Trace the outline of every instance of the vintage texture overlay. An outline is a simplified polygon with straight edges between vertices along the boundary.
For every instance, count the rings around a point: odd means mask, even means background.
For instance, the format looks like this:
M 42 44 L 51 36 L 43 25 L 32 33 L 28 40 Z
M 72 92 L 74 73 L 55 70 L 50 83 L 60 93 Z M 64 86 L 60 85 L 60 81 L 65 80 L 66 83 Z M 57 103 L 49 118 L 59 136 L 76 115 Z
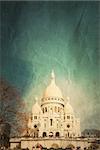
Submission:
M 100 111 L 100 75 L 99 68 L 100 70 L 99 39 L 99 2 L 50 2 L 46 1 L 42 2 L 13 2 L 0 2 L 1 10 L 1 21 L 0 25 L 1 31 L 1 53 L 0 74 L 2 82 L 1 91 L 3 87 L 5 91 L 9 90 L 6 96 L 16 100 L 9 102 L 9 98 L 7 100 L 4 105 L 11 107 L 10 110 L 2 107 L 4 100 L 0 103 L 1 109 L 0 108 L 1 118 L 5 119 L 9 122 L 15 127 L 15 124 L 13 122 L 13 117 L 15 121 L 18 117 L 15 114 L 21 113 L 23 109 L 23 102 L 27 104 L 28 108 L 26 109 L 27 111 L 31 110 L 31 107 L 34 102 L 34 98 L 37 96 L 40 98 L 45 88 L 48 84 L 49 76 L 53 68 L 57 77 L 57 82 L 59 86 L 63 91 L 65 97 L 69 96 L 71 100 L 71 103 L 77 115 L 81 120 L 81 129 L 91 128 L 100 129 L 100 121 L 99 117 Z M 11 110 L 15 110 L 14 114 L 11 113 Z M 6 99 L 4 94 L 4 98 L 2 99 Z M 17 106 L 20 105 L 21 107 Z

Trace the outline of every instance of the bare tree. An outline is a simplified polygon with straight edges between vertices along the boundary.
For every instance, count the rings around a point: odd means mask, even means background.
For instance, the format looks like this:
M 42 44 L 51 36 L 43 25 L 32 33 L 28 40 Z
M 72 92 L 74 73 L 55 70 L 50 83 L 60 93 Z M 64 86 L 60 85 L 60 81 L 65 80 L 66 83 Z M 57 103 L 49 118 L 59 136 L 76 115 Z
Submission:
M 2 79 L 0 81 L 0 124 L 7 123 L 11 126 L 11 135 L 21 135 L 27 128 L 28 115 L 25 109 L 25 103 L 24 103 L 18 90 L 17 90 L 6 81 Z

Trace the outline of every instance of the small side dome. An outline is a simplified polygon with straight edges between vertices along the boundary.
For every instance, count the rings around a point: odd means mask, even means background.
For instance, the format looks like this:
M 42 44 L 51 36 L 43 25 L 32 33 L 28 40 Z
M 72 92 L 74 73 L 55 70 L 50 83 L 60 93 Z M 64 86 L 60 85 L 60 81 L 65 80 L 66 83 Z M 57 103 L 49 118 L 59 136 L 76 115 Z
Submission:
M 37 114 L 42 113 L 41 107 L 39 105 L 37 101 L 33 106 L 32 108 L 32 112 L 33 114 Z
M 65 114 L 73 114 L 74 112 L 72 106 L 70 104 L 69 100 L 70 98 L 68 96 L 67 100 L 68 100 L 64 107 L 64 110 Z

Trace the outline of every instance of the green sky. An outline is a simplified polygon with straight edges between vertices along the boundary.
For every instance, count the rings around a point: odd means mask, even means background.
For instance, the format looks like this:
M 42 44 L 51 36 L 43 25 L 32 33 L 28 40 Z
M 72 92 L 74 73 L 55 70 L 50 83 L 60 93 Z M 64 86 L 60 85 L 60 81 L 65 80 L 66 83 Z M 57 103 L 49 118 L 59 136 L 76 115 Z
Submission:
M 63 2 L 59 1 L 53 2 L 47 1 L 35 2 L 11 2 L 1 2 L 1 49 L 1 75 L 4 79 L 8 80 L 10 84 L 15 86 L 20 91 L 22 96 L 28 103 L 30 106 L 34 101 L 34 97 L 37 96 L 40 98 L 50 80 L 50 74 L 52 69 L 54 69 L 56 76 L 56 81 L 63 93 L 66 102 L 66 97 L 70 95 L 71 103 L 74 108 L 76 115 L 81 118 L 81 125 L 82 129 L 87 128 L 96 128 L 100 129 L 100 121 L 99 117 L 100 111 L 100 97 L 99 93 L 100 89 L 100 74 L 99 70 L 100 65 L 99 44 L 99 2 L 67 2 L 69 1 Z M 67 81 L 69 79 L 69 75 L 71 81 L 69 85 Z

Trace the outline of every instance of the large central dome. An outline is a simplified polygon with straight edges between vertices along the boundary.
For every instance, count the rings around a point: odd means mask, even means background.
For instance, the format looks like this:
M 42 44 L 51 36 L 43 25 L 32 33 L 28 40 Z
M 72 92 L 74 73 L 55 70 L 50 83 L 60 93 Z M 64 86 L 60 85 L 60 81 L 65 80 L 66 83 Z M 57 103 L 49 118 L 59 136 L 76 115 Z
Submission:
M 46 89 L 44 93 L 43 98 L 63 98 L 62 93 L 58 86 L 56 85 L 55 80 L 55 76 L 54 71 L 52 71 L 51 76 L 51 83 L 50 84 Z

